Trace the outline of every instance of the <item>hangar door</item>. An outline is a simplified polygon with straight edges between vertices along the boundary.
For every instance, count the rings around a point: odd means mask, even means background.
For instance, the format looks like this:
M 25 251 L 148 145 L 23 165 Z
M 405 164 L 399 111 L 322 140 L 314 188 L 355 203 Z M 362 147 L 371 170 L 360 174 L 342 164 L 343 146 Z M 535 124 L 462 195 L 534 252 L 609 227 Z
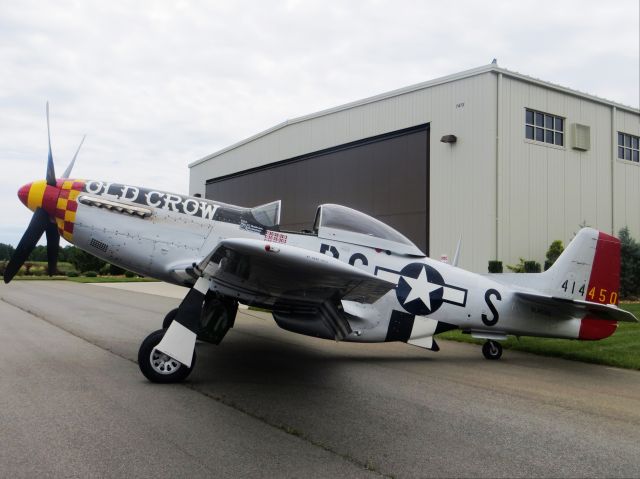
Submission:
M 311 229 L 317 205 L 325 203 L 336 203 L 360 210 L 379 219 L 400 231 L 428 255 L 429 195 L 429 128 L 428 124 L 347 144 L 219 178 L 208 180 L 206 186 L 206 198 L 232 204 L 250 207 L 280 199 L 282 203 L 281 228 L 289 230 Z

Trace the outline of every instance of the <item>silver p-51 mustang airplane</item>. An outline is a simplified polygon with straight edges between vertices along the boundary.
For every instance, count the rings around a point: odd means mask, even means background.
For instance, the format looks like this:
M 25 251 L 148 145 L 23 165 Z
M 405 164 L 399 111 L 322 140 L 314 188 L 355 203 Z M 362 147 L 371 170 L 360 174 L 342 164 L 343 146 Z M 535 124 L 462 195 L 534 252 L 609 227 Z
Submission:
M 358 342 L 401 341 L 435 351 L 439 350 L 433 336 L 456 327 L 486 341 L 482 349 L 486 359 L 498 359 L 503 351 L 498 341 L 510 335 L 596 340 L 613 335 L 619 321 L 638 321 L 632 314 L 618 308 L 620 240 L 590 228 L 582 228 L 553 266 L 546 273 L 478 275 L 429 258 L 407 238 L 389 226 L 359 211 L 333 204 L 319 205 L 312 231 L 294 232 L 279 229 L 280 201 L 252 208 L 243 208 L 209 200 L 123 184 L 70 178 L 74 159 L 61 177 L 56 179 L 50 143 L 46 178 L 20 187 L 18 197 L 35 214 L 5 271 L 4 282 L 11 281 L 42 235 L 46 232 L 50 275 L 55 271 L 60 235 L 78 247 L 109 262 L 144 275 L 190 288 L 180 306 L 167 314 L 161 329 L 150 334 L 141 344 L 138 358 L 141 371 L 152 382 L 184 381 L 194 367 L 196 339 L 219 344 L 234 323 L 239 302 L 270 309 L 277 324 L 285 330 L 320 338 Z

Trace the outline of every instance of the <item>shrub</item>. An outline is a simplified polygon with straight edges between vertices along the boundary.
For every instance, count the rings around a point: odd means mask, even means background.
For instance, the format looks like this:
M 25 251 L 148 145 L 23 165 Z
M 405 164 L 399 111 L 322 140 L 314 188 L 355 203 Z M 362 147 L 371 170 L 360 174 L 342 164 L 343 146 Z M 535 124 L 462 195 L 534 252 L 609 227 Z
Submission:
M 131 278 L 135 277 L 135 273 L 134 273 L 130 271 L 125 271 L 125 277 L 130 278 Z
M 67 277 L 78 277 L 79 275 L 80 274 L 76 271 L 68 271 L 66 274 Z
M 126 272 L 125 271 L 124 269 L 112 264 L 109 264 L 108 266 L 109 270 L 109 274 L 112 275 L 117 276 L 122 275 Z
M 540 263 L 532 260 L 526 260 L 523 258 L 519 258 L 519 263 L 515 265 L 507 265 L 507 268 L 511 271 L 515 273 L 540 273 L 541 269 Z
M 565 249 L 561 240 L 556 240 L 551 243 L 546 254 L 546 259 L 544 265 L 544 271 L 548 270 L 555 262 Z
M 531 261 L 524 261 L 524 272 L 527 273 L 540 273 L 541 271 L 541 266 L 539 262 L 533 261 L 529 260 Z
M 507 270 L 508 268 L 511 272 L 518 273 L 523 273 L 524 271 L 524 264 L 525 260 L 523 258 L 519 258 L 519 262 L 515 265 L 507 265 Z
M 98 276 L 97 272 L 93 271 L 87 271 L 83 274 L 87 277 L 96 277 Z
M 31 268 L 32 269 L 34 265 L 34 264 L 30 262 L 25 262 L 23 266 L 24 270 L 24 274 L 28 276 L 32 274 Z
M 625 227 L 620 230 L 618 235 L 621 242 L 621 258 L 620 281 L 620 296 L 624 298 L 635 298 L 640 296 L 640 245 L 630 235 L 628 227 Z
M 488 263 L 488 272 L 491 273 L 503 273 L 503 266 L 501 261 L 495 260 L 490 260 Z

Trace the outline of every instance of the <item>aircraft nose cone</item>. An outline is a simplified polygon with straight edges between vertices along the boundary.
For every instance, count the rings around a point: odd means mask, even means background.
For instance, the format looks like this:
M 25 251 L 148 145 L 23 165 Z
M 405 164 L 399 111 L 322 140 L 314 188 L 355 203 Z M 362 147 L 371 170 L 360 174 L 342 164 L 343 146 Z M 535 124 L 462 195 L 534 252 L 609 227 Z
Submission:
M 30 183 L 23 185 L 18 191 L 18 196 L 21 202 L 26 206 L 28 206 L 28 198 L 32 183 Z

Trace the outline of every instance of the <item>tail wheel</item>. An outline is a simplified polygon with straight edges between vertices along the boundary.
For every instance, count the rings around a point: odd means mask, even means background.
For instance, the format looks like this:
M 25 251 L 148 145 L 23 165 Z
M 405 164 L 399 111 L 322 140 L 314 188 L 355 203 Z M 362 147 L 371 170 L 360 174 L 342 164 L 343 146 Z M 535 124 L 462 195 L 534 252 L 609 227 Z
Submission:
M 150 334 L 141 344 L 138 355 L 138 364 L 141 371 L 148 380 L 158 383 L 171 383 L 180 382 L 186 379 L 194 368 L 195 362 L 195 350 L 193 357 L 191 367 L 187 367 L 174 359 L 155 349 L 164 336 L 166 330 L 162 329 Z
M 491 340 L 487 340 L 482 347 L 482 351 L 485 358 L 491 360 L 496 360 L 501 358 L 503 349 L 500 343 L 496 341 Z

